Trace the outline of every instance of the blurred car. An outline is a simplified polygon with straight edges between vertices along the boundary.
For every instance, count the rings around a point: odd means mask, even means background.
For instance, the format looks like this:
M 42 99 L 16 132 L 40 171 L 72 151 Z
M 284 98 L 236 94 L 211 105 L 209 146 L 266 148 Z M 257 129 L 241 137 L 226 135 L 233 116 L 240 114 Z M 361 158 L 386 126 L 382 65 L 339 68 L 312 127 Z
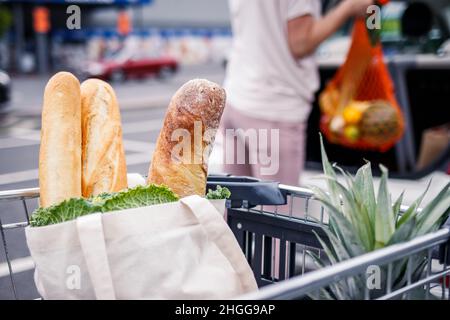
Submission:
M 4 71 L 0 70 L 0 107 L 2 108 L 6 106 L 10 100 L 11 94 L 10 96 L 11 90 L 11 79 L 9 75 Z
M 160 78 L 166 78 L 176 73 L 179 67 L 178 61 L 170 57 L 147 57 L 137 53 L 135 54 L 119 54 L 98 62 L 92 62 L 88 64 L 84 73 L 86 77 L 94 77 L 106 80 L 121 81 L 132 78 L 144 78 L 150 76 L 156 76 Z

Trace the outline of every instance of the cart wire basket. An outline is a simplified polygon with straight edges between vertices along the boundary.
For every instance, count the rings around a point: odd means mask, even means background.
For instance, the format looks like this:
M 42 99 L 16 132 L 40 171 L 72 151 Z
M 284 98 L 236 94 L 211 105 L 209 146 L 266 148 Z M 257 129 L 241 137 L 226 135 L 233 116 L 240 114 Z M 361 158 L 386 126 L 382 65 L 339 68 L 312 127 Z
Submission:
M 450 219 L 440 230 L 408 242 L 378 250 L 334 265 L 318 268 L 311 257 L 311 252 L 327 264 L 327 258 L 314 232 L 326 242 L 327 238 L 322 228 L 328 221 L 327 212 L 319 202 L 313 198 L 313 193 L 310 189 L 239 177 L 210 177 L 209 185 L 226 185 L 232 192 L 232 199 L 227 212 L 227 221 L 245 254 L 254 272 L 260 291 L 240 298 L 247 299 L 329 299 L 330 288 L 339 293 L 338 299 L 377 299 L 381 300 L 394 299 L 419 299 L 423 300 L 450 299 L 449 277 L 450 273 L 449 263 L 450 259 Z M 398 273 L 399 266 L 404 269 L 403 282 L 397 283 L 393 275 Z M 419 260 L 423 262 L 420 268 L 413 267 Z M 360 292 L 348 294 L 342 288 Z M 405 212 L 409 207 L 403 206 L 400 211 Z
M 345 261 L 336 265 L 317 268 L 309 254 L 313 253 L 327 263 L 327 258 L 314 232 L 326 241 L 326 236 L 322 229 L 328 220 L 326 210 L 314 199 L 311 190 L 258 180 L 253 178 L 210 175 L 208 179 L 208 189 L 217 185 L 226 186 L 231 190 L 232 196 L 227 202 L 227 221 L 254 272 L 260 291 L 239 298 L 248 299 L 297 299 L 324 298 L 320 294 L 331 288 L 339 289 L 344 284 L 354 283 L 355 279 L 367 281 L 360 299 L 450 299 L 449 279 L 450 275 L 449 261 L 450 225 L 446 224 L 442 229 L 409 242 L 389 247 Z M 2 253 L 0 250 L 0 299 L 39 299 L 39 295 L 34 285 L 33 276 L 34 266 L 26 246 L 24 229 L 29 223 L 30 212 L 38 205 L 39 191 L 38 187 L 18 190 L 0 191 L 0 230 Z M 405 282 L 400 285 L 393 283 L 392 274 L 397 261 L 405 261 Z M 411 266 L 417 258 L 425 259 L 426 263 L 419 275 Z M 344 292 L 340 298 L 346 299 Z

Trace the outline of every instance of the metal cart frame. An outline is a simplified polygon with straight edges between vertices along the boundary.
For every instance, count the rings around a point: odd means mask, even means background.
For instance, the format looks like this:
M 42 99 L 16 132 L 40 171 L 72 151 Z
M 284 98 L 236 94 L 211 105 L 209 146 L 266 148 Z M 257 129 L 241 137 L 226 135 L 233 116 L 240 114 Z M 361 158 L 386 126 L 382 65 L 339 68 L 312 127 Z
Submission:
M 297 299 L 308 298 L 311 294 L 345 279 L 366 274 L 367 268 L 371 266 L 387 266 L 388 272 L 386 290 L 382 296 L 378 295 L 376 299 L 409 299 L 412 291 L 420 287 L 424 288 L 426 293 L 425 299 L 435 298 L 450 299 L 450 290 L 448 283 L 450 272 L 450 225 L 446 225 L 436 232 L 413 240 L 409 242 L 389 247 L 320 269 L 315 268 L 308 259 L 308 251 L 315 251 L 319 256 L 324 254 L 320 244 L 313 231 L 326 241 L 322 226 L 328 221 L 326 212 L 313 197 L 313 193 L 309 189 L 282 185 L 272 182 L 262 182 L 253 178 L 239 177 L 209 176 L 208 187 L 219 185 L 226 186 L 232 190 L 232 198 L 227 203 L 227 221 L 254 272 L 258 284 L 262 289 L 258 292 L 241 297 L 245 299 Z M 22 220 L 13 223 L 3 224 L 0 210 L 0 234 L 8 268 L 12 294 L 14 298 L 18 298 L 14 270 L 10 260 L 9 249 L 5 234 L 10 230 L 24 228 L 29 224 L 29 213 L 27 201 L 39 197 L 39 188 L 0 191 L 0 205 L 6 202 L 17 201 L 22 202 L 25 214 Z M 408 259 L 408 266 L 407 270 L 408 280 L 405 286 L 394 290 L 392 286 L 392 264 L 399 259 Z M 409 262 L 416 254 L 425 252 L 428 262 L 420 279 L 413 282 Z M 364 299 L 372 299 L 371 289 L 365 288 Z M 311 212 L 312 208 L 317 208 L 316 212 Z

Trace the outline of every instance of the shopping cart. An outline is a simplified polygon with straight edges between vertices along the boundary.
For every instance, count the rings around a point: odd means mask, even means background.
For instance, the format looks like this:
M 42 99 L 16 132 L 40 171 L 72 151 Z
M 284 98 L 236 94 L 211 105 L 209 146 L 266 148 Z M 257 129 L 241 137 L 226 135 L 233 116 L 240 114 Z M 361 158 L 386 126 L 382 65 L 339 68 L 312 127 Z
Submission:
M 361 299 L 450 299 L 450 285 L 449 281 L 450 269 L 450 220 L 438 231 L 415 239 L 409 242 L 392 246 L 348 260 L 344 262 L 323 268 L 318 268 L 308 252 L 314 252 L 324 263 L 328 260 L 314 232 L 328 243 L 326 236 L 321 228 L 328 223 L 328 216 L 322 205 L 314 198 L 311 190 L 304 188 L 259 181 L 251 178 L 233 177 L 210 177 L 209 184 L 227 186 L 234 196 L 227 212 L 227 220 L 246 256 L 254 272 L 259 286 L 263 288 L 259 292 L 242 297 L 246 299 L 304 299 L 324 297 L 318 293 L 333 286 L 338 287 L 343 283 L 353 281 L 357 278 L 366 280 Z M 404 262 L 406 282 L 400 287 L 393 283 L 393 269 L 400 261 Z M 413 274 L 412 262 L 419 257 L 423 257 L 426 262 L 421 275 Z M 384 270 L 384 275 L 378 284 L 382 292 L 378 288 L 376 283 L 372 283 L 370 277 L 378 270 Z M 405 212 L 407 207 L 403 206 L 400 211 Z
M 243 297 L 247 299 L 294 299 L 309 298 L 322 289 L 358 276 L 367 277 L 367 269 L 374 266 L 387 266 L 386 291 L 381 295 L 377 293 L 377 299 L 412 299 L 414 291 L 418 288 L 423 288 L 425 293 L 424 299 L 449 299 L 450 251 L 450 226 L 444 226 L 441 230 L 406 243 L 394 246 L 348 260 L 337 265 L 318 269 L 307 252 L 314 252 L 326 262 L 326 257 L 313 231 L 326 241 L 322 226 L 327 223 L 327 214 L 323 207 L 313 198 L 312 192 L 308 189 L 283 185 L 245 177 L 211 176 L 207 178 L 209 188 L 219 185 L 226 186 L 232 191 L 232 197 L 227 203 L 227 221 L 255 274 L 258 285 L 262 288 L 259 292 Z M 4 250 L 0 254 L 0 298 L 26 299 L 39 298 L 33 282 L 33 267 L 30 257 L 16 257 L 14 250 L 21 249 L 23 255 L 25 244 L 24 229 L 29 223 L 29 215 L 37 204 L 39 188 L 0 191 L 0 228 L 1 242 Z M 407 263 L 407 283 L 402 287 L 393 289 L 390 273 L 395 262 L 401 259 L 412 261 L 417 254 L 425 254 L 428 259 L 423 275 L 418 279 L 412 275 Z M 368 285 L 364 295 L 365 300 L 375 298 Z M 23 217 L 10 213 L 18 211 L 20 205 Z M 15 237 L 8 237 L 11 232 Z

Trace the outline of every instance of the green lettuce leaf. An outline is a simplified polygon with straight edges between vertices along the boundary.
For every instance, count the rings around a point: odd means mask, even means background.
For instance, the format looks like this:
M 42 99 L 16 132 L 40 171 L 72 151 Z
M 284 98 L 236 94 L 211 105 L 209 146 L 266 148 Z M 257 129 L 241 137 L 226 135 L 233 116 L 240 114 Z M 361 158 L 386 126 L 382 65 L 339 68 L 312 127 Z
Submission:
M 35 227 L 44 226 L 72 220 L 84 215 L 99 212 L 103 213 L 112 211 L 121 210 L 152 205 L 177 201 L 179 199 L 177 195 L 171 191 L 167 186 L 149 185 L 147 186 L 138 186 L 134 188 L 115 193 L 106 193 L 86 199 L 78 198 L 74 198 L 46 208 L 39 208 L 33 212 L 30 221 L 30 226 Z
M 114 194 L 112 197 L 106 199 L 101 207 L 101 212 L 106 212 L 141 207 L 158 204 L 172 202 L 179 200 L 179 199 L 167 186 L 153 185 L 146 186 L 138 186 L 132 189 Z
M 231 195 L 231 193 L 229 189 L 225 187 L 221 187 L 219 184 L 216 188 L 216 190 L 209 189 L 207 195 L 206 194 L 206 199 L 212 200 L 223 199 L 228 199 Z
M 100 211 L 100 207 L 86 199 L 78 198 L 71 198 L 73 199 L 66 200 L 58 204 L 45 208 L 39 208 L 34 211 L 30 219 L 30 225 L 34 227 L 44 226 L 58 223 L 72 220 L 77 218 L 77 217 Z

